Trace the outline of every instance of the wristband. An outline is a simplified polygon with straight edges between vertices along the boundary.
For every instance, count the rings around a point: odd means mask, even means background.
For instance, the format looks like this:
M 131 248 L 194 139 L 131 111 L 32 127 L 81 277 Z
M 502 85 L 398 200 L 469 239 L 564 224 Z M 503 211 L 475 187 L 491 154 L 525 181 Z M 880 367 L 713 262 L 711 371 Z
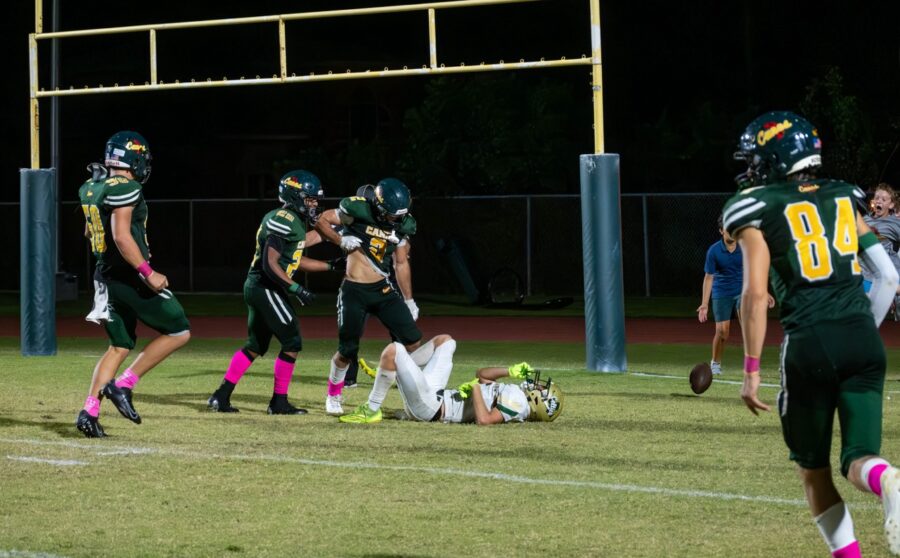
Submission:
M 147 278 L 153 273 L 153 271 L 148 261 L 145 261 L 135 268 L 142 277 Z
M 292 283 L 288 290 L 290 293 L 294 294 L 300 289 L 300 285 L 297 283 Z
M 754 357 L 745 355 L 744 360 L 744 370 L 746 374 L 758 373 L 760 369 L 760 360 L 758 357 Z

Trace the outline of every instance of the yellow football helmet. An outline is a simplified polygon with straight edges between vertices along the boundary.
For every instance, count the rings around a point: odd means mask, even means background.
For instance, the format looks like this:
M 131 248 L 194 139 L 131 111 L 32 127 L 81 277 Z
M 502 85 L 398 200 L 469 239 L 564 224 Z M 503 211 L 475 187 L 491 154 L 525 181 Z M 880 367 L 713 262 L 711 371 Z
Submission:
M 561 413 L 563 408 L 564 396 L 561 389 L 549 378 L 543 383 L 540 378 L 540 371 L 537 370 L 533 379 L 523 381 L 522 388 L 525 392 L 531 412 L 529 414 L 528 420 L 547 422 L 553 422 Z

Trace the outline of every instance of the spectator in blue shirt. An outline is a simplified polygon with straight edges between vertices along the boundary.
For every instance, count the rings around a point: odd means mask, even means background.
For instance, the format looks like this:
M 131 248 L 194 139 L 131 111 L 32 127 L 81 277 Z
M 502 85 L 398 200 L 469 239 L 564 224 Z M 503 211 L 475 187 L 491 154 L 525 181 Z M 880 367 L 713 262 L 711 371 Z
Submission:
M 743 267 L 741 250 L 734 239 L 723 229 L 722 214 L 718 219 L 718 229 L 722 239 L 711 245 L 708 249 L 704 268 L 705 274 L 702 286 L 702 296 L 701 305 L 697 308 L 698 318 L 701 323 L 706 323 L 708 316 L 710 297 L 712 297 L 712 312 L 716 327 L 715 334 L 712 343 L 712 355 L 710 366 L 714 375 L 722 374 L 721 363 L 725 345 L 729 336 L 731 320 L 735 315 L 740 319 L 738 310 L 741 296 Z M 769 308 L 774 307 L 774 300 L 770 295 L 769 300 Z

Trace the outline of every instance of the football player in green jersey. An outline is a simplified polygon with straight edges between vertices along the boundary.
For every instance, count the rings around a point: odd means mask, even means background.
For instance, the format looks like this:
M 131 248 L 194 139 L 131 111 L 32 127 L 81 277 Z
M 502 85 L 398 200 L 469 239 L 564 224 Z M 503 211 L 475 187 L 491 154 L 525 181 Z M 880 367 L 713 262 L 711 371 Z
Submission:
M 316 297 L 292 278 L 296 271 L 317 272 L 343 268 L 343 258 L 326 262 L 303 257 L 305 249 L 320 242 L 321 238 L 317 232 L 306 230 L 317 221 L 318 204 L 324 193 L 319 179 L 309 171 L 295 170 L 284 175 L 279 184 L 279 198 L 283 206 L 266 213 L 256 234 L 256 249 L 244 286 L 244 299 L 248 309 L 248 338 L 245 346 L 234 354 L 220 386 L 208 399 L 208 406 L 211 411 L 230 413 L 239 412 L 231 405 L 230 398 L 236 385 L 255 359 L 267 352 L 273 334 L 279 341 L 282 347 L 274 362 L 274 388 L 267 412 L 271 414 L 306 414 L 307 410 L 295 407 L 288 402 L 287 395 L 298 352 L 303 349 L 297 318 L 287 295 L 294 295 L 302 305 L 310 304 Z
M 105 433 L 98 420 L 101 396 L 108 397 L 124 417 L 138 424 L 142 421 L 132 403 L 132 390 L 141 377 L 190 339 L 190 327 L 182 307 L 168 287 L 167 277 L 151 268 L 146 226 L 148 213 L 142 189 L 150 174 L 151 155 L 148 143 L 139 133 L 121 130 L 106 142 L 104 164 L 94 163 L 88 167 L 93 176 L 80 187 L 79 196 L 86 222 L 85 232 L 97 261 L 94 278 L 95 291 L 93 308 L 86 319 L 104 326 L 110 341 L 109 348 L 95 367 L 87 399 L 77 418 L 76 427 L 88 437 L 104 437 Z M 135 328 L 139 320 L 162 334 L 148 344 L 121 376 L 113 378 L 136 342 Z
M 337 304 L 339 336 L 339 346 L 331 362 L 326 401 L 326 414 L 343 415 L 341 395 L 347 370 L 351 362 L 358 358 L 359 342 L 368 314 L 376 315 L 389 331 L 395 341 L 401 342 L 421 365 L 429 360 L 434 350 L 433 344 L 428 343 L 417 351 L 422 335 L 415 323 L 418 317 L 418 308 L 413 298 L 409 260 L 410 238 L 416 231 L 416 221 L 410 213 L 411 195 L 406 185 L 396 178 L 385 178 L 373 186 L 363 186 L 356 196 L 342 199 L 337 209 L 324 212 L 316 227 L 326 239 L 340 246 L 348 255 L 346 273 L 339 292 Z M 397 373 L 379 368 L 367 403 L 363 403 L 353 412 L 342 417 L 345 422 L 375 422 L 381 418 L 380 407 Z M 391 268 L 395 272 L 398 292 L 389 279 Z M 343 232 L 339 233 L 334 229 L 341 227 Z
M 724 229 L 738 240 L 743 251 L 744 275 L 741 309 L 745 355 L 742 400 L 753 413 L 770 410 L 759 398 L 759 360 L 766 330 L 767 286 L 770 279 L 782 309 L 781 320 L 785 333 L 780 356 L 781 388 L 776 402 L 791 459 L 797 463 L 811 512 L 822 535 L 835 557 L 860 557 L 849 511 L 834 485 L 830 463 L 833 420 L 836 411 L 841 427 L 840 471 L 856 488 L 881 496 L 885 512 L 885 530 L 891 552 L 900 553 L 900 472 L 880 457 L 883 390 L 886 364 L 884 347 L 877 329 L 892 300 L 899 278 L 884 249 L 864 222 L 865 195 L 859 188 L 841 181 L 814 177 L 821 164 L 821 144 L 816 129 L 806 120 L 791 112 L 768 112 L 752 122 L 741 136 L 737 158 L 748 163 L 748 170 L 737 178 L 744 189 L 724 205 Z M 868 299 L 862 287 L 860 259 L 875 271 Z

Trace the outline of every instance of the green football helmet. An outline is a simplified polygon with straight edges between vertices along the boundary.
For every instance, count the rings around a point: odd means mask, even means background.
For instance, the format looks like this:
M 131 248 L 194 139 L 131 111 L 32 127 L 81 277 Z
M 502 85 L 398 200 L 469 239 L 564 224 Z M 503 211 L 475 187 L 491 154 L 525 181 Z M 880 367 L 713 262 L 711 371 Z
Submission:
M 524 381 L 521 386 L 526 395 L 530 409 L 528 421 L 552 422 L 560 415 L 563 409 L 564 396 L 561 389 L 549 378 L 543 383 L 540 378 L 540 371 L 536 370 L 534 378 Z
M 295 170 L 289 172 L 282 177 L 279 183 L 279 200 L 307 220 L 310 224 L 314 224 L 318 218 L 317 210 L 318 202 L 324 195 L 320 180 L 313 173 L 303 170 Z M 315 203 L 307 202 L 314 199 Z
M 151 172 L 151 162 L 152 158 L 148 142 L 139 133 L 131 131 L 121 131 L 114 134 L 106 143 L 104 161 L 104 165 L 109 168 L 115 168 L 129 170 L 137 181 L 143 184 L 148 180 Z
M 373 196 L 371 200 L 377 211 L 376 217 L 380 222 L 391 224 L 397 223 L 407 215 L 412 203 L 410 191 L 403 182 L 395 178 L 386 178 L 379 181 L 372 192 Z
M 738 151 L 734 154 L 734 158 L 747 163 L 749 169 L 735 178 L 740 189 L 752 186 L 758 186 L 780 181 L 793 174 L 821 167 L 821 142 L 816 129 L 811 123 L 793 112 L 783 111 L 772 111 L 759 116 L 748 125 L 739 140 Z

